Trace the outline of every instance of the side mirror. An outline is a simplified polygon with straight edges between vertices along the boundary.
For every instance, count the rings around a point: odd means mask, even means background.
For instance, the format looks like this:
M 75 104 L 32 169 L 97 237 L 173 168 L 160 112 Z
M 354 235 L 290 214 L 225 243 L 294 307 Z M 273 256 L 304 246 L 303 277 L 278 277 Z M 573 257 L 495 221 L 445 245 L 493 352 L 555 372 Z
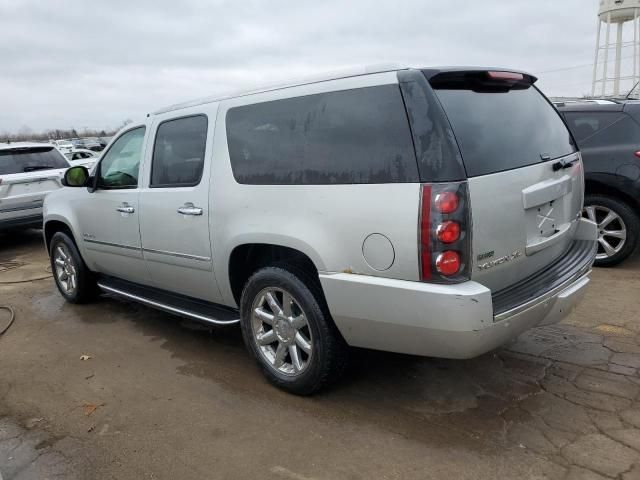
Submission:
M 74 166 L 67 169 L 62 180 L 62 184 L 67 187 L 86 187 L 89 177 L 89 172 L 87 168 L 83 166 Z

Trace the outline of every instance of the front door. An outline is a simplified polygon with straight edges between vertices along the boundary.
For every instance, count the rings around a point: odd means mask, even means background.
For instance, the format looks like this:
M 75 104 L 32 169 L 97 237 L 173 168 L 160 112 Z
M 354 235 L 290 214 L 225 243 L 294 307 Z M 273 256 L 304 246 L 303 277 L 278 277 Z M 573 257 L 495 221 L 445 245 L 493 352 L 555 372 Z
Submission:
M 98 272 L 138 283 L 149 284 L 150 280 L 142 252 L 139 228 L 139 192 L 138 179 L 141 159 L 143 155 L 145 135 L 145 126 L 140 126 L 127 131 L 118 138 L 104 155 L 96 171 L 97 179 L 96 190 L 86 195 L 79 204 L 75 206 L 82 229 L 82 241 L 88 263 Z
M 207 131 L 213 131 L 213 119 L 201 114 L 183 117 L 160 119 L 157 124 L 153 149 L 149 166 L 145 171 L 145 178 L 150 179 L 140 198 L 140 227 L 143 251 L 154 286 L 166 290 L 209 301 L 215 301 L 219 296 L 214 276 L 209 229 L 209 182 L 210 162 L 205 160 L 211 155 L 211 141 Z

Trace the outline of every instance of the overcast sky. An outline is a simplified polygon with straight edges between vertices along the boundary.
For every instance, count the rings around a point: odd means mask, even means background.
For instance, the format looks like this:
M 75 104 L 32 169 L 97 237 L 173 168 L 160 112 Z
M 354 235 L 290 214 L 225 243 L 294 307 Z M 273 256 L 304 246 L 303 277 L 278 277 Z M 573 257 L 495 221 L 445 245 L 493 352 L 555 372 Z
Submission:
M 541 87 L 548 95 L 580 95 L 590 91 L 598 0 L 439 0 L 378 0 L 271 0 L 267 1 L 165 0 L 144 1 L 136 0 L 0 0 L 0 131 L 17 131 L 26 125 L 35 130 L 54 128 L 106 128 L 119 126 L 125 118 L 138 118 L 164 105 L 347 66 L 395 62 L 415 66 L 464 64 L 506 66 L 539 73 Z M 551 73 L 542 72 L 581 65 L 585 66 Z

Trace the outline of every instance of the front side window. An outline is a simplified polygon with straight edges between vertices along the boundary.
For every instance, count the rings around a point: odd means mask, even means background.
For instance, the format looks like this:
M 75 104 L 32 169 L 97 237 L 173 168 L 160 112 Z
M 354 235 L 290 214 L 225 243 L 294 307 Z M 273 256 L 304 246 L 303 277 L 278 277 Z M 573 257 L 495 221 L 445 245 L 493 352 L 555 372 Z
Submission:
M 232 169 L 235 179 L 241 184 L 352 184 L 403 183 L 419 181 L 415 153 L 406 113 L 398 85 L 378 86 L 297 97 L 231 108 L 226 115 L 227 137 Z
M 142 154 L 142 148 L 145 135 L 145 127 L 139 127 L 125 133 L 115 141 L 100 163 L 98 183 L 98 187 L 107 189 L 128 188 L 136 188 L 138 184 L 138 179 L 140 163 Z
M 162 122 L 157 130 L 153 154 L 151 180 L 150 187 L 184 187 L 197 185 L 200 181 L 203 171 L 207 132 L 207 117 L 203 115 L 199 115 Z

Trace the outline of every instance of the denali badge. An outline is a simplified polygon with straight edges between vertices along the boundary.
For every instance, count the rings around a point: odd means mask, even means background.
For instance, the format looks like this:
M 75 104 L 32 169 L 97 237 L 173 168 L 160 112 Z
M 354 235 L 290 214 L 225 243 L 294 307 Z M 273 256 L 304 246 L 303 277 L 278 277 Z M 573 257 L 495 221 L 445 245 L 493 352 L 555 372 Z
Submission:
M 522 256 L 522 251 L 517 250 L 511 254 L 497 259 L 483 264 L 478 265 L 479 270 L 484 270 L 492 268 L 495 266 L 512 261 Z
M 492 250 L 493 251 L 486 252 L 478 255 L 477 258 L 478 261 L 484 260 L 493 257 L 495 252 Z

